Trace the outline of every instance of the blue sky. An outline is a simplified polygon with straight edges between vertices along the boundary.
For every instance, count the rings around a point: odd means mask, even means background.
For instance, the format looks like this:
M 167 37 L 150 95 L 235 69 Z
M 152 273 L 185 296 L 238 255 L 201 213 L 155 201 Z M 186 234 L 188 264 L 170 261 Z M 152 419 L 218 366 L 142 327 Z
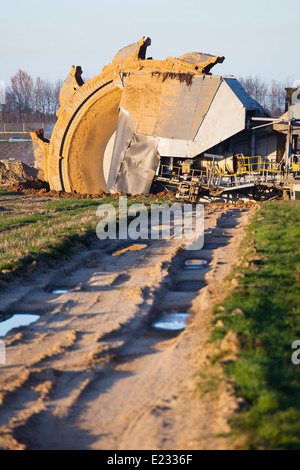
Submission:
M 155 59 L 164 59 L 169 56 L 177 57 L 187 52 L 202 52 L 225 56 L 225 62 L 216 66 L 213 70 L 217 75 L 258 76 L 269 81 L 273 79 L 285 82 L 300 79 L 299 43 L 298 37 L 300 14 L 300 0 L 197 0 L 149 0 L 144 2 L 135 0 L 79 0 L 52 0 L 48 2 L 37 0 L 0 0 L 0 79 L 8 83 L 11 76 L 20 68 L 32 75 L 53 81 L 65 78 L 72 65 L 81 65 L 85 77 L 90 78 L 101 72 L 102 67 L 110 62 L 117 51 L 123 47 L 138 40 L 143 36 L 149 36 L 152 41 L 147 54 Z

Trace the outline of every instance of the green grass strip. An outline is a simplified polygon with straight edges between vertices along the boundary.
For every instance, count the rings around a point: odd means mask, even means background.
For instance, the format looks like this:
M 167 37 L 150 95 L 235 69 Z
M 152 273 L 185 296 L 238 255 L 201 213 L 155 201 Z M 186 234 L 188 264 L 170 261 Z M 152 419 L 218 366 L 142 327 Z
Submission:
M 97 241 L 96 228 L 100 219 L 96 214 L 97 207 L 106 204 L 111 204 L 116 210 L 118 225 L 118 213 L 119 199 L 107 197 L 100 199 L 57 199 L 42 201 L 23 198 L 17 207 L 12 205 L 10 200 L 10 210 L 7 214 L 3 213 L 0 222 L 0 271 L 16 271 L 35 261 L 55 260 L 63 256 L 67 257 L 72 254 L 74 248 L 80 244 L 88 246 L 92 240 Z M 148 211 L 151 203 L 157 203 L 157 198 L 144 197 L 128 199 L 128 207 L 140 203 L 146 203 Z M 12 206 L 16 212 L 11 215 Z M 163 202 L 168 201 L 167 197 Z M 39 211 L 35 214 L 35 209 Z
M 247 406 L 231 421 L 233 436 L 246 436 L 245 449 L 300 449 L 300 366 L 294 365 L 291 359 L 293 351 L 291 348 L 292 342 L 300 338 L 300 203 L 291 201 L 273 201 L 262 204 L 261 210 L 256 212 L 248 229 L 248 234 L 244 242 L 245 266 L 238 269 L 238 276 L 240 284 L 223 304 L 223 308 L 216 307 L 217 318 L 223 321 L 225 328 L 215 328 L 212 340 L 221 339 L 230 329 L 241 336 L 241 350 L 236 360 L 224 364 L 224 369 L 229 378 L 233 381 L 237 396 L 244 397 Z
M 0 196 L 5 196 L 17 194 L 13 191 L 6 190 L 4 189 L 0 189 Z

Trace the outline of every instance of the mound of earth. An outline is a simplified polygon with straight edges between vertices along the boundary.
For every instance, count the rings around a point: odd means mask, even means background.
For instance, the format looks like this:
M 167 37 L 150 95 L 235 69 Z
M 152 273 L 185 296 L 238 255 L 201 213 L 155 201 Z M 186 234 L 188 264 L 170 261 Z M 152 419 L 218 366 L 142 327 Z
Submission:
M 5 186 L 20 182 L 21 181 L 32 181 L 37 179 L 42 180 L 44 179 L 43 174 L 40 170 L 21 162 L 13 161 L 15 162 L 4 161 L 0 161 L 0 186 Z
M 144 195 L 137 195 L 133 196 L 125 193 L 117 193 L 113 194 L 103 191 L 93 194 L 82 194 L 75 192 L 68 192 L 51 190 L 48 182 L 43 179 L 39 179 L 43 173 L 30 167 L 33 170 L 38 173 L 38 179 L 29 178 L 13 182 L 7 182 L 4 184 L 0 182 L 0 186 L 8 190 L 21 194 L 39 196 L 84 199 L 99 199 L 109 197 L 112 199 L 117 199 L 121 196 L 126 196 L 131 199 L 136 199 L 154 196 L 156 197 L 158 203 L 160 197 L 167 197 L 174 198 L 175 194 L 173 192 Z M 1 173 L 1 166 L 0 168 L 0 175 Z

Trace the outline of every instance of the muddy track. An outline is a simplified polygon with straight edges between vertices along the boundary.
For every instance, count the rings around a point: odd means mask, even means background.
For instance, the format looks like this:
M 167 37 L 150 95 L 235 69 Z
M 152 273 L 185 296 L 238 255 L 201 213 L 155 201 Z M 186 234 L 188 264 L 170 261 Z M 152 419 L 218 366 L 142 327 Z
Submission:
M 41 314 L 39 320 L 29 326 L 13 330 L 3 339 L 6 346 L 6 365 L 0 365 L 0 449 L 225 449 L 229 445 L 225 437 L 216 437 L 229 430 L 228 418 L 237 406 L 230 387 L 225 384 L 213 399 L 209 394 L 200 398 L 198 386 L 203 372 L 209 377 L 209 362 L 205 345 L 209 334 L 212 305 L 226 294 L 224 279 L 236 262 L 241 241 L 251 212 L 249 208 L 209 206 L 205 207 L 205 244 L 203 250 L 191 252 L 183 249 L 179 241 L 148 240 L 144 249 L 111 256 L 114 251 L 125 246 L 120 242 L 106 242 L 87 252 L 82 252 L 70 262 L 50 271 L 36 271 L 26 280 L 14 284 L 1 295 L 0 310 L 7 313 L 28 312 Z M 155 330 L 151 324 L 163 309 L 191 313 L 187 327 L 179 333 Z M 204 270 L 183 270 L 183 262 L 190 257 L 209 261 Z M 61 295 L 53 295 L 51 290 L 62 287 L 70 290 Z

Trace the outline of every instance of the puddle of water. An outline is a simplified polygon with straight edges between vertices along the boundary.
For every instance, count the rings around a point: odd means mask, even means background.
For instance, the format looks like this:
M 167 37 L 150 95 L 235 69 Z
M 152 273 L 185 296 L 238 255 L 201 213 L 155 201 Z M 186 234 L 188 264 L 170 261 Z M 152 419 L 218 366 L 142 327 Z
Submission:
M 19 313 L 13 315 L 9 318 L 6 320 L 2 322 L 0 322 L 0 337 L 4 337 L 10 330 L 23 326 L 27 326 L 36 321 L 40 318 L 40 316 L 36 314 L 25 314 Z
M 226 227 L 228 226 L 226 226 L 219 227 L 220 229 L 225 230 L 233 230 L 236 228 L 231 226 Z
M 72 289 L 66 288 L 58 288 L 60 289 L 55 289 L 50 291 L 50 294 L 55 295 L 62 295 L 70 291 Z
M 184 313 L 172 313 L 168 314 L 162 314 L 156 321 L 152 323 L 152 327 L 156 329 L 172 331 L 179 331 L 184 329 L 187 325 L 187 319 L 192 316 L 190 315 L 192 314 Z
M 205 281 L 191 280 L 185 280 L 187 281 L 182 281 L 176 284 L 174 290 L 178 292 L 195 292 L 199 290 L 205 286 L 206 285 Z
M 195 270 L 204 269 L 208 263 L 208 261 L 207 260 L 199 259 L 192 259 L 185 261 L 184 269 L 189 270 Z
M 113 256 L 118 256 L 128 251 L 138 251 L 143 249 L 147 247 L 147 245 L 145 244 L 135 244 L 131 245 L 115 252 L 114 251 Z

